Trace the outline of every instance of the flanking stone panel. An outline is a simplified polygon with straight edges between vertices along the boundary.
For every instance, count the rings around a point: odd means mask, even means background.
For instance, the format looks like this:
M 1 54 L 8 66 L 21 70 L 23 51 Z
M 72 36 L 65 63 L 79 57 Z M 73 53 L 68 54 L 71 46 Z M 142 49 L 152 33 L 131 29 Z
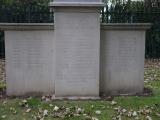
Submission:
M 108 95 L 133 94 L 139 93 L 143 92 L 144 86 L 144 73 L 145 43 L 145 31 L 151 26 L 148 24 L 109 24 L 107 25 L 102 25 L 101 34 L 101 56 L 100 87 L 100 91 Z
M 29 30 L 23 30 L 27 27 L 21 26 L 21 30 L 16 30 L 16 26 L 14 30 L 6 30 L 5 32 L 6 60 L 6 71 L 7 91 L 7 95 L 12 96 L 33 95 L 54 94 L 54 83 L 55 77 L 54 79 L 55 57 L 55 44 L 54 39 L 55 41 L 54 31 L 52 30 L 32 30 L 32 26 Z M 10 26 L 7 28 L 9 29 L 12 27 Z

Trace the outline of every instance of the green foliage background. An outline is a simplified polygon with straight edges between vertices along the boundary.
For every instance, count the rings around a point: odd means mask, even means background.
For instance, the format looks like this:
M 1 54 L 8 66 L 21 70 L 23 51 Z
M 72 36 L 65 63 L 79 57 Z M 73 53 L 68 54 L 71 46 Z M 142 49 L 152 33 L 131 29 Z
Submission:
M 49 0 L 0 0 L 0 4 L 1 3 L 4 5 L 16 5 L 14 4 L 19 5 L 31 5 L 29 4 L 40 5 L 47 6 L 49 2 Z
M 4 39 L 4 34 L 1 30 L 0 33 L 0 58 L 4 56 L 5 52 Z

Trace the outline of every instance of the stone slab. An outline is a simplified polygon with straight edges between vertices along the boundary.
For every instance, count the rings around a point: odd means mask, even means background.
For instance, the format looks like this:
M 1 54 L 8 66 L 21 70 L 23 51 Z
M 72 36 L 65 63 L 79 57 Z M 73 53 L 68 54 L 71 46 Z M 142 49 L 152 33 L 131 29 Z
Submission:
M 72 97 L 76 96 L 81 97 L 98 97 L 99 95 L 99 63 L 100 43 L 100 24 L 99 13 L 97 9 L 95 7 L 95 12 L 87 12 L 84 10 L 80 12 L 75 10 L 79 8 L 75 8 L 74 7 L 72 12 L 64 11 L 66 10 L 62 8 L 62 10 L 58 11 L 55 12 L 55 23 L 56 45 L 56 74 L 55 89 L 55 93 L 56 97 Z
M 120 29 L 121 30 L 112 28 L 113 29 L 102 29 L 101 32 L 101 58 L 100 87 L 101 92 L 102 92 L 108 95 L 112 95 L 129 94 L 141 93 L 143 91 L 144 85 L 144 70 L 145 40 L 145 30 L 138 30 L 128 29 L 126 30 L 122 28 Z
M 105 5 L 103 3 L 93 2 L 89 3 L 91 2 L 82 2 L 76 3 L 78 2 L 73 2 L 67 3 L 69 2 L 62 2 L 64 3 L 60 2 L 51 2 L 50 5 L 52 7 L 102 7 Z
M 151 29 L 149 28 L 154 24 L 150 23 L 105 23 L 107 24 L 104 23 L 102 24 L 101 25 L 101 30 L 115 30 L 113 31 L 120 30 L 125 30 L 134 31 L 132 32 L 137 31 L 146 31 L 147 29 Z
M 54 39 L 54 31 L 52 30 L 35 31 L 29 30 L 24 31 L 8 30 L 9 31 L 5 31 L 5 37 L 6 59 L 6 71 L 7 91 L 7 95 L 11 96 L 15 96 L 30 95 L 54 94 L 54 71 L 55 65 L 54 60 L 55 56 L 54 44 L 55 46 Z
M 102 0 L 54 0 L 54 2 L 50 2 L 50 4 L 49 5 L 53 7 L 100 7 L 104 6 L 104 2 L 103 4 Z
M 52 23 L 0 23 L 0 30 L 24 30 L 22 31 L 27 30 L 37 30 L 41 31 L 46 30 L 54 30 L 54 24 Z
M 74 96 L 76 97 L 54 97 L 56 98 L 52 100 L 100 100 L 102 98 L 98 97 L 94 97 L 90 96 L 92 97 L 88 96 L 85 97 L 81 96 L 83 97 L 78 97 Z

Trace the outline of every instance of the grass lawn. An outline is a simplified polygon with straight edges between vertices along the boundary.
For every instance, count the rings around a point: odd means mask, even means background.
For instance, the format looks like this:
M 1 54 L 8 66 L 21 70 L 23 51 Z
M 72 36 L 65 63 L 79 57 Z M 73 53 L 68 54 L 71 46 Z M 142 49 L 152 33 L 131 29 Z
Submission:
M 111 101 L 100 100 L 94 101 L 49 101 L 49 99 L 45 98 L 44 97 L 42 101 L 42 98 L 25 98 L 27 99 L 14 98 L 0 99 L 0 120 L 160 120 L 160 68 L 155 66 L 156 65 L 152 66 L 148 65 L 145 69 L 145 86 L 152 89 L 153 91 L 153 96 L 144 97 L 132 96 L 131 97 L 127 96 L 116 97 Z M 0 82 L 0 89 L 4 87 L 5 87 L 4 82 Z

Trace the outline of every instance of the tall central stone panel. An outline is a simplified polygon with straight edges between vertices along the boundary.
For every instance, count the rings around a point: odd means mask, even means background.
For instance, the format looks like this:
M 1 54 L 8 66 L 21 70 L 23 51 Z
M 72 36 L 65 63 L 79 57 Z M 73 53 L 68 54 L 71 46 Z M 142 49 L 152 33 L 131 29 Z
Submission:
M 55 78 L 55 97 L 62 97 L 99 97 L 99 73 L 100 39 L 100 7 L 104 4 L 99 0 L 56 0 L 50 4 L 54 8 L 55 16 L 55 24 L 56 46 L 56 65 L 55 69 L 56 73 Z

